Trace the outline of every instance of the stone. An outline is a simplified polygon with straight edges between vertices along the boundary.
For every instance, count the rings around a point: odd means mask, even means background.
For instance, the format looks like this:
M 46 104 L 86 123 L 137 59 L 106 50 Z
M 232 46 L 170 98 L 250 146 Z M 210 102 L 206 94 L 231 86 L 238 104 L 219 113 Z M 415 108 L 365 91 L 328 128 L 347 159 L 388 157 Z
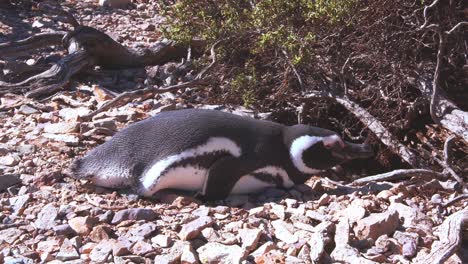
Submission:
M 129 241 L 125 241 L 112 239 L 108 241 L 111 243 L 112 251 L 113 256 L 120 256 L 129 255 L 130 253 L 131 242 Z
M 172 242 L 172 240 L 169 236 L 160 234 L 161 235 L 156 235 L 155 237 L 151 238 L 151 241 L 152 243 L 164 248 L 169 247 Z
M 156 224 L 152 223 L 144 223 L 146 224 L 139 225 L 130 229 L 129 234 L 133 236 L 145 238 L 147 238 L 156 232 L 157 228 Z
M 75 120 L 79 117 L 84 116 L 90 113 L 92 111 L 86 107 L 79 107 L 77 108 L 64 108 L 59 111 L 59 116 L 65 120 L 66 121 L 71 120 Z
M 248 251 L 236 245 L 232 245 L 228 246 L 217 242 L 211 242 L 204 245 L 197 249 L 199 257 L 201 263 L 224 263 L 228 264 L 233 263 L 239 263 L 244 260 L 245 260 L 248 254 Z
M 104 263 L 108 261 L 108 259 L 112 252 L 112 249 L 113 243 L 108 242 L 110 241 L 103 240 L 95 246 L 94 247 L 91 251 L 89 255 L 91 261 L 99 263 Z
M 7 228 L 9 229 L 0 230 L 0 244 L 2 244 L 4 242 L 11 244 L 18 239 L 19 236 L 23 234 L 23 231 L 20 230 L 16 228 Z
M 205 216 L 204 217 L 200 217 L 182 226 L 182 228 L 180 232 L 179 233 L 179 237 L 183 240 L 189 240 L 194 238 L 197 237 L 204 228 L 212 225 L 214 221 L 211 217 Z
M 56 256 L 57 259 L 63 261 L 67 261 L 77 259 L 81 258 L 80 257 L 80 255 L 77 250 L 69 239 L 65 239 L 62 244 L 58 253 Z
M 276 244 L 270 241 L 268 241 L 259 247 L 253 252 L 250 254 L 255 258 L 259 256 L 262 256 L 269 252 L 270 251 L 278 248 Z
M 286 258 L 284 253 L 279 250 L 274 249 L 269 251 L 265 254 L 260 256 L 255 257 L 255 263 L 287 263 L 285 258 Z
M 271 202 L 271 207 L 270 212 L 274 213 L 279 219 L 284 220 L 285 218 L 285 210 L 284 206 L 278 204 L 272 203 Z
M 75 122 L 61 122 L 57 123 L 48 123 L 44 125 L 44 133 L 60 134 L 64 134 L 77 132 L 78 128 L 78 124 Z
M 27 155 L 35 152 L 36 150 L 36 146 L 31 144 L 21 144 L 15 148 L 17 152 L 21 155 Z
M 109 235 L 112 231 L 110 228 L 104 225 L 100 225 L 93 227 L 93 228 L 88 237 L 94 242 L 99 242 L 103 240 L 107 240 L 110 239 L 110 235 Z
M 58 142 L 62 142 L 69 146 L 78 146 L 80 140 L 77 136 L 65 134 L 57 134 L 47 133 L 43 133 L 42 135 L 47 138 Z
M 145 208 L 131 208 L 129 209 L 125 209 L 120 211 L 116 213 L 115 214 L 111 222 L 113 225 L 118 224 L 123 221 L 130 220 L 140 221 L 139 220 L 151 221 L 155 220 L 157 218 L 157 214 L 151 209 Z
M 417 252 L 417 247 L 419 239 L 419 235 L 416 233 L 395 231 L 394 235 L 393 233 L 393 237 L 401 246 L 402 244 L 402 255 L 405 257 L 410 258 L 415 256 Z
M 91 231 L 93 227 L 93 225 L 96 223 L 96 219 L 89 216 L 86 216 L 82 217 L 76 217 L 69 220 L 68 223 L 73 230 L 79 235 L 84 236 L 88 235 Z
M 362 207 L 358 205 L 352 205 L 343 210 L 338 213 L 339 217 L 347 217 L 349 220 L 350 224 L 352 224 L 363 218 L 364 218 L 365 214 L 366 214 L 366 210 Z
M 249 252 L 257 248 L 257 245 L 262 233 L 262 230 L 258 229 L 243 229 L 239 230 L 239 236 L 240 240 L 242 243 L 242 248 L 246 248 Z
M 39 109 L 38 111 L 37 109 L 26 104 L 22 105 L 21 106 L 18 110 L 18 113 L 26 115 L 34 114 L 39 113 Z
M 35 227 L 39 229 L 49 230 L 53 228 L 55 225 L 55 218 L 56 220 L 58 214 L 58 210 L 54 205 L 49 203 L 42 208 L 38 215 L 37 219 L 34 223 Z
M 318 202 L 318 206 L 323 206 L 328 205 L 331 201 L 331 196 L 326 193 L 324 193 L 319 199 L 317 202 Z
M 217 231 L 210 227 L 206 227 L 208 228 L 204 228 L 201 232 L 203 237 L 209 242 L 218 242 L 222 241 L 222 238 Z
M 307 263 L 309 263 L 311 262 L 310 253 L 310 246 L 306 244 L 304 245 L 303 245 L 298 254 L 297 257 L 303 261 Z
M 388 201 L 390 197 L 394 195 L 394 193 L 392 191 L 388 190 L 384 190 L 380 192 L 379 192 L 376 197 L 379 199 L 382 199 Z
M 3 174 L 5 175 L 0 175 L 0 191 L 3 191 L 12 186 L 20 182 L 21 181 L 19 175 L 15 174 Z
M 50 253 L 58 251 L 60 248 L 61 247 L 58 239 L 50 239 L 46 241 L 41 241 L 38 243 L 37 244 L 36 251 L 40 254 L 42 255 L 44 253 Z
M 190 244 L 186 245 L 185 244 L 181 257 L 181 263 L 184 264 L 195 264 L 199 263 L 199 261 L 198 256 Z
M 131 0 L 99 0 L 99 5 L 108 7 L 117 8 L 123 8 L 130 4 L 131 2 Z
M 199 217 L 204 216 L 208 216 L 210 212 L 210 209 L 208 207 L 204 206 L 200 206 L 200 207 L 191 212 L 191 214 Z
M 168 254 L 156 256 L 154 260 L 154 263 L 161 263 L 174 264 L 179 263 L 181 262 L 181 258 L 184 251 L 184 249 L 187 245 L 191 245 L 186 242 L 181 241 L 177 241 L 176 240 Z
M 71 236 L 76 235 L 76 232 L 73 230 L 69 224 L 61 224 L 63 225 L 58 225 L 53 227 L 53 229 L 56 235 Z
M 154 250 L 152 246 L 148 243 L 143 241 L 137 241 L 132 248 L 132 252 L 137 255 L 143 256 L 148 253 Z
M 98 120 L 93 122 L 93 125 L 96 127 L 100 127 L 108 129 L 112 131 L 116 131 L 117 129 L 117 127 L 115 119 L 111 117 L 112 118 L 108 118 L 100 119 Z
M 9 201 L 10 205 L 12 208 L 15 215 L 21 215 L 23 211 L 25 208 L 26 203 L 28 203 L 31 198 L 31 195 L 29 194 L 24 194 L 26 195 L 22 195 L 10 198 Z
M 398 213 L 393 210 L 388 210 L 383 213 L 374 213 L 369 216 L 358 221 L 356 226 L 354 230 L 357 237 L 363 240 L 370 238 L 376 240 L 380 236 L 385 234 L 390 235 L 395 231 L 399 224 L 399 220 Z
M 292 244 L 297 242 L 298 241 L 298 237 L 297 236 L 293 234 L 294 231 L 294 227 L 290 224 L 287 223 L 282 220 L 276 220 L 271 222 L 272 225 L 274 229 L 274 233 L 275 237 L 288 244 Z
M 20 159 L 17 154 L 8 154 L 8 155 L 0 157 L 0 165 L 6 166 L 10 167 L 15 166 L 20 162 Z

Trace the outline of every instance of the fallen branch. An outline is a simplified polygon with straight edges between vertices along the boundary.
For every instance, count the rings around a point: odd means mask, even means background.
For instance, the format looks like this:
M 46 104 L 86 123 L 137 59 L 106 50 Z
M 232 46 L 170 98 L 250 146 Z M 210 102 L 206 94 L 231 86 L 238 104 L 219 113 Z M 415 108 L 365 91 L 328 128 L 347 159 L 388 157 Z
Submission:
M 213 44 L 210 50 L 212 62 L 207 66 L 203 69 L 200 72 L 194 80 L 187 82 L 166 87 L 162 88 L 156 87 L 151 87 L 135 91 L 125 92 L 114 98 L 110 101 L 106 103 L 98 109 L 85 116 L 82 116 L 83 120 L 90 120 L 96 115 L 100 113 L 108 110 L 114 108 L 122 106 L 131 101 L 144 96 L 153 96 L 157 94 L 176 91 L 192 86 L 201 86 L 205 84 L 202 78 L 207 72 L 211 70 L 216 63 L 217 62 L 216 57 L 215 49 L 221 41 L 221 39 Z M 188 54 L 187 61 L 190 61 L 190 56 L 191 52 L 189 50 Z
M 120 44 L 104 33 L 96 29 L 85 26 L 78 26 L 75 30 L 63 36 L 62 42 L 68 50 L 69 54 L 46 71 L 31 77 L 21 82 L 12 84 L 8 83 L 0 82 L 0 95 L 8 92 L 13 93 L 28 92 L 27 97 L 31 97 L 35 98 L 53 93 L 57 91 L 67 84 L 72 76 L 86 67 L 90 67 L 96 65 L 111 69 L 120 69 L 132 67 L 142 67 L 148 65 L 154 65 L 163 64 L 186 56 L 187 50 L 173 41 L 167 40 L 158 41 L 151 47 L 143 49 L 128 49 Z M 47 42 L 42 36 L 28 39 L 7 44 L 4 48 L 9 52 L 24 50 L 24 47 L 31 47 L 40 46 Z M 192 41 L 191 47 L 200 50 L 204 45 L 204 41 Z M 49 42 L 52 37 L 55 42 L 63 33 L 59 35 L 49 35 Z M 17 50 L 13 48 L 18 42 L 22 48 Z
M 466 199 L 468 199 L 468 194 L 462 194 L 460 195 L 455 197 L 443 204 L 443 205 L 441 206 L 445 208 L 450 206 L 459 201 Z
M 431 178 L 445 179 L 448 175 L 430 170 L 422 169 L 399 169 L 401 170 L 396 170 L 389 172 L 375 175 L 355 180 L 353 183 L 358 185 L 378 181 L 390 181 L 405 178 L 417 177 L 426 178 L 433 179 Z
M 457 251 L 461 244 L 462 240 L 462 229 L 468 225 L 468 209 L 464 209 L 451 215 L 444 221 L 440 227 L 440 231 L 439 235 L 440 241 L 434 243 L 431 252 L 427 255 L 424 258 L 421 262 L 424 263 L 437 263 L 435 264 L 443 263 L 447 260 Z
M 196 80 L 170 86 L 164 88 L 152 87 L 133 91 L 125 92 L 112 99 L 112 100 L 106 103 L 98 109 L 85 116 L 82 117 L 83 120 L 90 120 L 96 115 L 107 110 L 125 105 L 132 100 L 148 95 L 149 96 L 153 96 L 160 93 L 171 92 L 186 88 L 191 86 L 195 86 L 203 84 L 199 80 Z
M 30 51 L 49 46 L 60 45 L 62 44 L 62 39 L 66 34 L 66 32 L 55 32 L 53 33 L 43 33 L 32 36 L 22 40 L 16 41 L 12 41 L 0 44 L 0 58 L 11 56 L 17 56 L 25 53 L 29 53 Z
M 64 85 L 68 83 L 71 76 L 78 72 L 83 68 L 93 63 L 93 60 L 84 51 L 80 51 L 71 54 L 63 58 L 49 69 L 37 75 L 31 77 L 19 83 L 12 84 L 0 82 L 0 95 L 7 93 L 14 93 L 27 92 L 26 97 L 31 98 L 35 98 L 53 93 L 61 89 Z

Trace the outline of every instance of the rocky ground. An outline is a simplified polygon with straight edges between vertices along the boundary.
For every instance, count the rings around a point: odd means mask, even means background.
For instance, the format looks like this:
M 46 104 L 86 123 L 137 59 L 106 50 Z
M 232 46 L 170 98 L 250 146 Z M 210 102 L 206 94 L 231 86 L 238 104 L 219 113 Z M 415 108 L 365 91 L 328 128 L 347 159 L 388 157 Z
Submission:
M 415 179 L 392 183 L 371 183 L 361 186 L 346 185 L 314 175 L 307 183 L 289 190 L 269 189 L 260 194 L 248 196 L 231 196 L 227 200 L 214 203 L 203 203 L 186 194 L 169 191 L 161 192 L 152 199 L 142 199 L 128 192 L 103 189 L 66 177 L 65 172 L 73 158 L 102 143 L 120 129 L 132 123 L 162 111 L 191 107 L 212 108 L 260 118 L 269 118 L 269 113 L 254 113 L 242 107 L 230 107 L 206 104 L 208 100 L 188 89 L 183 92 L 166 93 L 99 114 L 86 122 L 81 118 L 116 95 L 108 89 L 116 90 L 129 89 L 145 82 L 145 70 L 128 70 L 116 76 L 105 72 L 102 76 L 81 76 L 81 81 L 72 84 L 72 89 L 40 101 L 30 100 L 18 95 L 8 95 L 1 98 L 0 129 L 0 263 L 26 263 L 49 262 L 62 263 L 273 263 L 414 263 L 434 260 L 430 254 L 447 240 L 446 226 L 453 215 L 468 206 L 468 200 L 450 201 L 457 196 L 458 183 L 453 180 Z M 76 16 L 86 24 L 105 31 L 126 45 L 148 44 L 160 37 L 155 29 L 162 20 L 155 4 L 138 2 L 126 9 L 102 7 L 94 1 L 67 1 L 65 5 L 73 6 L 77 11 Z M 66 29 L 66 25 L 59 23 L 39 12 L 20 11 L 16 14 L 1 10 L 2 41 L 22 38 L 34 33 Z M 53 58 L 58 52 L 47 50 L 37 55 L 27 55 L 15 61 L 3 64 L 4 79 L 13 80 L 14 68 Z M 461 248 L 446 263 L 468 263 L 468 241 L 464 240 Z

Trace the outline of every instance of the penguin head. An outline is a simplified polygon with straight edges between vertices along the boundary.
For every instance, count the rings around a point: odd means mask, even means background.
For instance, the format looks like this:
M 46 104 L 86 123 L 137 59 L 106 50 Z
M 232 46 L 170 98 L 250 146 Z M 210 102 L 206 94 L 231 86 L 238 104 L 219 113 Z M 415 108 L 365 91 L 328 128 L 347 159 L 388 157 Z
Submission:
M 373 156 L 373 152 L 370 146 L 366 144 L 356 144 L 344 141 L 338 134 L 330 130 L 303 125 L 296 125 L 288 128 L 285 134 L 285 140 L 289 148 L 290 157 L 295 167 L 301 172 L 305 174 L 312 173 L 317 173 L 323 170 L 328 169 L 343 162 L 359 158 L 368 158 Z

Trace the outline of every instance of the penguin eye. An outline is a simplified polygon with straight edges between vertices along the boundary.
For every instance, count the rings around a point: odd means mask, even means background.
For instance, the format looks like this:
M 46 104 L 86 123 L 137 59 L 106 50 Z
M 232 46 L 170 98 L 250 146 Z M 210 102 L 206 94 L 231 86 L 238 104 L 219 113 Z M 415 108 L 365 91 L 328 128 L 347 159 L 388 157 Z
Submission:
M 323 144 L 327 149 L 340 148 L 344 148 L 345 146 L 345 144 L 343 140 L 337 135 L 331 135 L 333 136 L 324 137 L 322 140 Z

